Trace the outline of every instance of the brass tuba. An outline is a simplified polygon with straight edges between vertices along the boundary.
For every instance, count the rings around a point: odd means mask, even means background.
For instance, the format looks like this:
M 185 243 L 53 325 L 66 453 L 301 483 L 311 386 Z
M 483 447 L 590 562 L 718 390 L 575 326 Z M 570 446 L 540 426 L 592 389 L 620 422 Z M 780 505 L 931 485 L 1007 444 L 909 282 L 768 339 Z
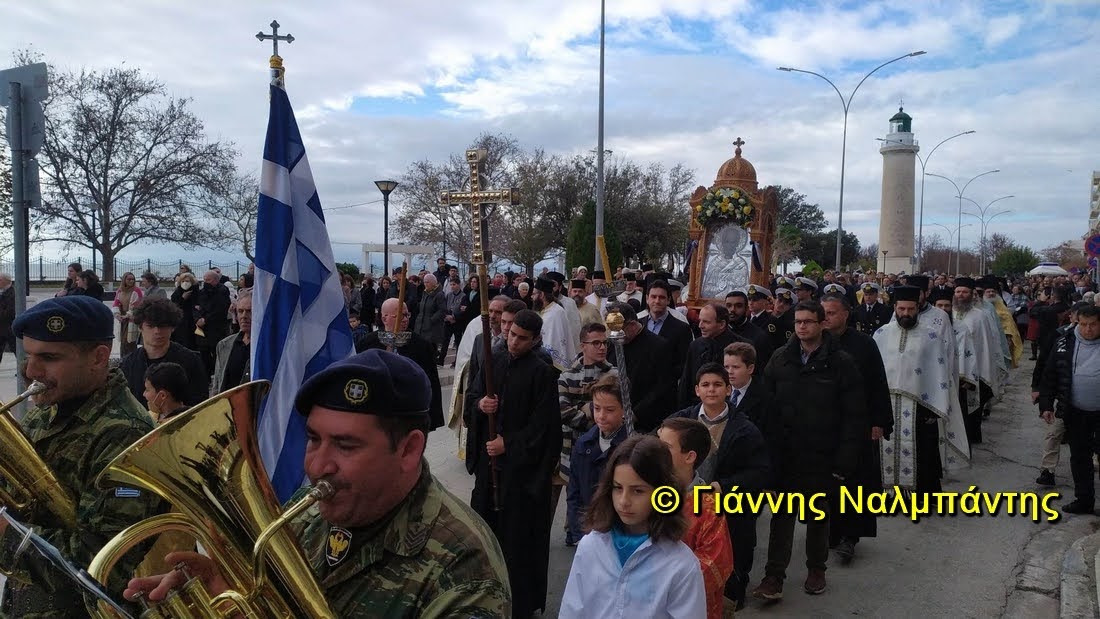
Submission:
M 217 565 L 231 590 L 211 598 L 198 578 L 192 578 L 161 604 L 144 612 L 143 617 L 229 617 L 239 612 L 247 617 L 300 618 L 335 617 L 293 534 L 283 526 L 310 505 L 332 494 L 332 486 L 322 480 L 308 495 L 284 512 L 269 481 L 260 454 L 256 430 L 256 413 L 270 383 L 256 380 L 224 392 L 167 421 L 123 451 L 98 477 L 97 486 L 102 489 L 121 485 L 150 491 L 171 503 L 175 511 L 146 519 L 121 532 L 101 549 L 87 570 L 98 582 L 106 582 L 116 562 L 133 547 L 165 531 L 182 531 L 196 538 Z M 94 617 L 110 618 L 118 616 L 102 605 L 88 608 Z
M 31 383 L 25 391 L 8 404 L 0 407 L 0 475 L 7 483 L 7 487 L 0 487 L 0 500 L 4 505 L 25 515 L 35 513 L 52 517 L 65 528 L 75 528 L 76 518 L 75 501 L 66 489 L 62 487 L 53 472 L 38 454 L 19 424 L 8 412 L 12 408 L 29 397 L 45 391 L 46 385 L 36 381 Z

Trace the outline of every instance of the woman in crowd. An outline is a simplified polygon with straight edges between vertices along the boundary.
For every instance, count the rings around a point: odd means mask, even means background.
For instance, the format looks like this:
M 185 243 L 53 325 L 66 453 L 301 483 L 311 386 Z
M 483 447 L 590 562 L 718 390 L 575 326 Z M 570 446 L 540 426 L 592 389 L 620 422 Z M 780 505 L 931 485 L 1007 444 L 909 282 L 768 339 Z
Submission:
M 136 350 L 140 332 L 138 325 L 132 322 L 133 310 L 141 301 L 143 297 L 143 291 L 137 285 L 136 276 L 131 272 L 127 272 L 122 275 L 120 286 L 116 291 L 112 306 L 112 310 L 119 324 L 119 342 L 120 358 Z
M 75 291 L 77 286 L 76 282 L 79 275 L 83 272 L 82 265 L 78 262 L 73 262 L 68 265 L 67 270 L 67 276 L 62 289 L 55 294 L 55 297 L 60 297 L 72 294 L 80 294 Z
M 197 350 L 195 331 L 194 309 L 197 298 L 197 288 L 195 276 L 188 271 L 179 273 L 177 285 L 171 296 L 171 301 L 177 305 L 183 314 L 183 318 L 172 334 L 172 340 L 192 350 Z
M 637 435 L 629 438 L 612 452 L 586 515 L 591 531 L 578 544 L 562 600 L 559 618 L 669 618 L 698 619 L 707 616 L 702 573 L 694 553 L 681 541 L 686 529 L 686 521 L 679 509 L 664 515 L 653 508 L 655 488 L 678 488 L 668 447 L 653 435 Z
M 390 290 L 392 286 L 392 281 L 390 277 L 386 276 L 382 276 L 379 281 L 378 289 L 375 295 L 375 302 L 374 306 L 375 312 L 375 326 L 376 330 L 383 328 L 381 321 L 381 307 L 384 302 L 390 295 Z
M 98 275 L 94 271 L 88 270 L 84 270 L 76 277 L 76 289 L 69 292 L 68 294 L 77 294 L 92 297 L 102 301 L 104 293 L 103 287 L 100 283 Z
M 142 296 L 145 301 L 149 301 L 157 299 L 168 299 L 167 292 L 159 287 L 159 280 L 156 274 L 149 272 L 144 272 L 140 279 L 140 285 L 142 292 Z
M 373 275 L 367 274 L 364 278 L 361 288 L 359 292 L 361 305 L 360 312 L 360 322 L 369 330 L 373 328 L 375 317 L 375 304 L 377 292 L 376 293 Z

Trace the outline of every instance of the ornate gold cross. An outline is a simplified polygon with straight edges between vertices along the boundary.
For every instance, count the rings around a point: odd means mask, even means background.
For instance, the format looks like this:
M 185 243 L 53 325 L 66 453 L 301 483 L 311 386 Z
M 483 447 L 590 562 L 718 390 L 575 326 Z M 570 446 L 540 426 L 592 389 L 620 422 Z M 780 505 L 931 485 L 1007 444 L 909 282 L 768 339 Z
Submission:
M 483 189 L 481 180 L 487 153 L 487 149 L 467 149 L 466 159 L 470 169 L 470 186 L 468 191 L 443 191 L 440 195 L 440 203 L 446 205 L 471 205 L 474 242 L 471 263 L 477 265 L 486 265 L 488 260 L 488 229 L 485 214 L 485 205 L 492 204 L 510 206 L 518 203 L 519 195 L 515 188 L 496 190 Z

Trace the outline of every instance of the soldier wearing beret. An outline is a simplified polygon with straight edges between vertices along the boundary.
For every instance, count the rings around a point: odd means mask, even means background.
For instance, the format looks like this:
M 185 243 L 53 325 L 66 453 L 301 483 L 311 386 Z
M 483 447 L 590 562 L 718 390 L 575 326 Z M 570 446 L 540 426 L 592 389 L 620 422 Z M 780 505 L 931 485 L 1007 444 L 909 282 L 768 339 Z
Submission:
M 511 616 L 511 593 L 501 550 L 485 522 L 466 504 L 446 490 L 431 473 L 423 454 L 429 422 L 430 393 L 427 376 L 415 363 L 399 355 L 373 349 L 333 364 L 304 382 L 296 397 L 295 409 L 306 417 L 307 439 L 304 468 L 312 483 L 327 479 L 336 489 L 335 495 L 311 507 L 290 523 L 332 608 L 339 617 L 456 617 L 493 618 Z M 187 551 L 166 556 L 169 565 L 182 561 L 217 594 L 227 587 L 212 559 Z M 131 580 L 123 595 L 128 599 L 143 591 L 151 601 L 161 601 L 171 589 L 183 584 L 179 570 L 171 574 Z
M 71 295 L 43 301 L 19 315 L 13 324 L 13 336 L 23 339 L 26 361 L 24 373 L 28 380 L 41 382 L 47 389 L 33 397 L 34 406 L 23 419 L 22 427 L 39 455 L 76 503 L 76 526 L 65 525 L 40 512 L 18 515 L 40 529 L 40 534 L 76 566 L 87 566 L 105 542 L 129 526 L 162 511 L 166 506 L 155 496 L 129 488 L 96 489 L 93 483 L 100 472 L 124 449 L 154 428 L 148 412 L 135 399 L 121 370 L 109 366 L 114 327 L 113 313 L 97 298 Z M 36 553 L 23 553 L 13 565 L 14 552 L 20 541 L 8 528 L 6 519 L 0 519 L 0 567 L 16 570 L 8 582 L 1 615 L 15 617 L 67 618 L 88 616 L 81 593 L 65 576 L 46 564 Z M 119 590 L 143 557 L 141 548 L 126 555 L 107 584 L 109 590 Z

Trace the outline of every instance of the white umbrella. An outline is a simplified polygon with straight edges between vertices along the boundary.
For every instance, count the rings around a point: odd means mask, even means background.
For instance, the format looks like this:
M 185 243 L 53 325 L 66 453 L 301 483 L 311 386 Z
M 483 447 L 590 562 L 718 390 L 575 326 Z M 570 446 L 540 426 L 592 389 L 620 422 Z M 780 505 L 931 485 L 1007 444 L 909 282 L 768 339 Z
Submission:
M 1028 275 L 1068 275 L 1068 272 L 1056 263 L 1052 262 L 1043 262 L 1028 272 Z

